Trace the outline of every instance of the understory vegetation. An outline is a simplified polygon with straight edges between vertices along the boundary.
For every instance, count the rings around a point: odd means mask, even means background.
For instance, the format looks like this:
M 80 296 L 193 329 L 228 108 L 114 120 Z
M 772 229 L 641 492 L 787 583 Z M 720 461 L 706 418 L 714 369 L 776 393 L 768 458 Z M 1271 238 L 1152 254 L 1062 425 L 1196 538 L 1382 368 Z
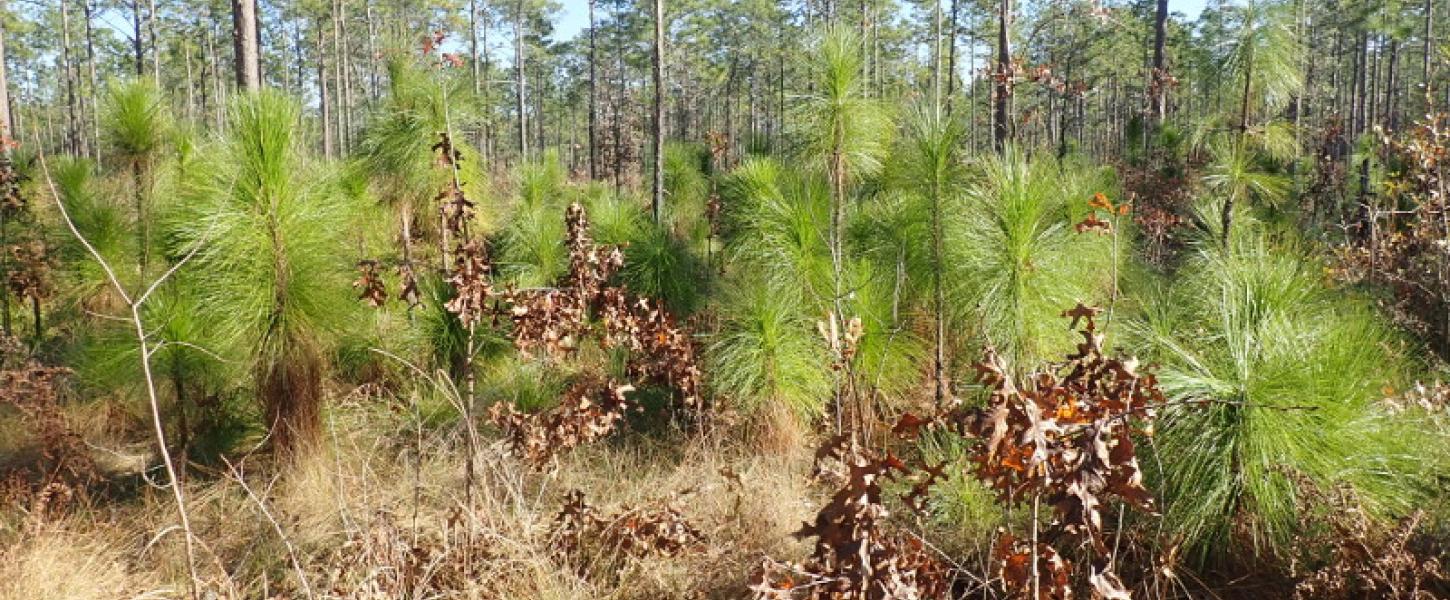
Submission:
M 0 32 L 22 31 L 17 64 L 25 89 L 50 85 L 52 108 L 8 112 L 0 161 L 0 598 L 1450 598 L 1450 120 L 1433 32 L 1446 17 L 1418 4 L 1349 3 L 1360 20 L 1337 22 L 1340 2 L 1251 0 L 1208 7 L 1195 20 L 1167 14 L 1166 3 L 607 3 L 608 21 L 551 42 L 551 3 L 263 3 L 262 12 L 285 22 L 279 53 L 249 75 L 257 29 L 238 12 L 235 86 L 216 76 L 216 59 L 163 78 L 154 19 L 198 2 L 168 2 L 153 19 L 144 37 L 140 5 L 83 7 L 87 44 L 34 45 L 37 29 L 73 7 L 4 9 Z M 692 52 L 704 43 L 702 19 L 801 38 L 731 40 L 718 80 L 666 68 L 665 34 Z M 91 16 L 134 9 L 136 71 L 97 80 Z M 1355 71 L 1331 78 L 1316 71 L 1306 28 L 1337 38 Z M 1100 30 L 1126 24 L 1157 42 L 1126 89 L 1113 57 L 1143 50 Z M 494 62 L 486 37 L 510 23 L 514 65 Z M 63 53 L 61 72 L 43 71 L 33 55 Z M 1423 42 L 1423 74 L 1408 74 L 1409 49 Z

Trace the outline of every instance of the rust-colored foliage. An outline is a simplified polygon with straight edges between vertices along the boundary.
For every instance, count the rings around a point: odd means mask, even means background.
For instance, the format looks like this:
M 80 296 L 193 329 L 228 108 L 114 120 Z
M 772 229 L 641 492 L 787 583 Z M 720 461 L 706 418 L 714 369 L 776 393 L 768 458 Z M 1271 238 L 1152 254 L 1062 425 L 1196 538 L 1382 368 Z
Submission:
M 562 508 L 555 518 L 552 533 L 560 553 L 577 557 L 586 552 L 596 552 L 602 555 L 635 559 L 650 557 L 674 557 L 701 547 L 705 536 L 688 521 L 680 510 L 667 501 L 660 501 L 637 507 L 625 506 L 615 513 L 605 514 L 587 502 L 583 493 L 576 490 L 569 493 Z
M 81 436 L 73 430 L 60 408 L 58 390 L 62 379 L 71 372 L 67 369 L 29 364 L 16 369 L 0 371 L 0 406 L 8 406 L 16 411 L 24 428 L 36 439 L 41 454 L 30 477 L 16 473 L 16 483 L 34 479 L 41 483 L 37 491 L 43 491 L 50 483 L 60 483 L 69 486 L 83 486 L 97 479 L 96 467 Z M 20 489 L 29 489 L 29 483 L 23 486 L 11 486 Z
M 1071 598 L 1071 584 L 1072 564 L 1046 543 L 1037 543 L 1034 550 L 1031 540 L 1020 540 L 1005 532 L 1000 532 L 992 553 L 998 564 L 997 576 L 1020 596 L 1031 598 L 1032 579 L 1035 559 L 1038 597 L 1052 600 L 1067 600 Z
M 405 262 L 399 265 L 398 268 L 401 284 L 399 297 L 408 305 L 409 309 L 416 308 L 421 302 L 416 275 L 411 265 Z
M 567 242 L 570 258 L 570 269 L 560 287 L 538 290 L 507 290 L 505 300 L 511 305 L 510 316 L 514 326 L 513 335 L 515 346 L 526 355 L 541 353 L 550 358 L 571 356 L 578 348 L 579 341 L 589 332 L 589 313 L 591 308 L 602 304 L 602 296 L 608 281 L 624 264 L 623 254 L 615 247 L 596 246 L 590 236 L 587 216 L 583 207 L 576 203 L 568 208 L 565 215 Z
M 1353 244 L 1341 249 L 1335 275 L 1350 282 L 1365 280 L 1386 284 L 1393 293 L 1391 313 L 1400 325 L 1427 339 L 1442 356 L 1450 356 L 1450 182 L 1446 170 L 1450 163 L 1450 113 L 1431 114 L 1398 137 L 1382 136 L 1379 153 L 1387 175 L 1382 193 L 1364 193 L 1357 226 L 1359 234 Z
M 10 255 L 9 271 L 5 282 L 11 292 L 17 296 L 38 301 L 44 300 L 49 297 L 52 291 L 48 276 L 50 260 L 43 242 L 39 240 L 31 240 L 27 242 L 11 245 L 9 249 Z
M 546 467 L 560 453 L 581 445 L 604 438 L 616 431 L 630 410 L 638 410 L 626 396 L 634 390 L 633 386 L 612 381 L 587 378 L 569 387 L 557 407 L 538 413 L 519 412 L 507 403 L 494 404 L 490 410 L 490 421 L 503 431 L 505 442 L 514 453 L 536 468 Z
M 889 453 L 883 456 L 861 448 L 852 442 L 848 433 L 826 441 L 817 452 L 816 473 L 826 471 L 823 461 L 839 461 L 845 470 L 844 483 L 810 523 L 806 523 L 795 535 L 801 538 L 816 538 L 812 556 L 802 564 L 783 563 L 766 559 L 749 586 L 759 600 L 809 599 L 814 600 L 880 600 L 898 598 L 945 598 L 949 588 L 946 566 L 926 551 L 919 539 L 888 525 L 889 510 L 884 503 L 882 484 L 890 480 L 906 480 L 912 470 L 899 458 Z
M 694 344 L 688 332 L 677 325 L 673 317 L 662 307 L 655 305 L 647 298 L 632 298 L 620 287 L 604 290 L 600 315 L 604 328 L 603 341 L 606 347 L 620 347 L 629 351 L 630 357 L 626 365 L 626 373 L 637 382 L 669 387 L 675 392 L 677 400 L 686 407 L 701 408 L 698 387 L 701 375 L 696 361 Z
M 28 203 L 21 191 L 21 186 L 25 179 L 15 167 L 13 162 L 7 157 L 0 157 L 0 211 L 6 218 L 25 212 L 28 207 Z
M 671 388 L 679 405 L 696 409 L 704 408 L 699 393 L 700 374 L 692 338 L 667 311 L 646 298 L 636 296 L 609 281 L 624 264 L 623 254 L 615 247 L 594 245 L 584 208 L 576 203 L 568 208 L 565 217 L 571 268 L 559 287 L 534 290 L 507 290 L 502 297 L 508 303 L 515 347 L 526 356 L 540 355 L 555 360 L 574 356 L 585 337 L 597 334 L 601 347 L 627 350 L 625 372 L 633 385 L 586 380 L 572 387 L 559 407 L 539 414 L 521 414 L 510 408 L 493 407 L 493 420 L 508 434 L 508 444 L 535 467 L 547 465 L 556 453 L 612 434 L 630 405 L 623 395 L 638 385 L 657 385 Z
M 484 245 L 475 239 L 458 244 L 453 253 L 452 271 L 448 282 L 455 288 L 455 296 L 445 304 L 445 308 L 456 315 L 464 327 L 471 327 L 480 321 L 489 311 L 488 302 L 494 294 L 490 278 L 492 271 Z
M 1351 489 L 1341 488 L 1326 494 L 1306 484 L 1300 488 L 1330 510 L 1330 516 L 1317 524 L 1306 523 L 1305 531 L 1323 530 L 1313 545 L 1331 548 L 1322 566 L 1302 576 L 1296 584 L 1294 600 L 1348 600 L 1355 599 L 1398 600 L 1427 600 L 1444 597 L 1450 590 L 1450 574 L 1441 561 L 1448 549 L 1422 535 L 1421 527 L 1426 516 L 1423 511 L 1415 511 L 1393 528 L 1386 531 L 1360 507 Z M 1317 526 L 1325 523 L 1329 526 L 1327 531 Z
M 1017 383 L 1000 357 L 989 349 L 976 367 L 979 381 L 992 391 L 985 408 L 956 408 L 929 420 L 909 415 L 896 428 L 898 432 L 914 435 L 921 427 L 942 425 L 975 441 L 971 458 L 976 476 L 997 491 L 1002 502 L 1020 505 L 1030 499 L 1044 500 L 1053 509 L 1052 535 L 1040 539 L 1059 539 L 1059 532 L 1087 547 L 1097 556 L 1089 581 L 1101 596 L 1125 594 L 1115 577 L 1104 536 L 1103 511 L 1107 502 L 1118 499 L 1145 511 L 1154 512 L 1153 498 L 1143 484 L 1131 431 L 1131 419 L 1149 420 L 1164 399 L 1153 374 L 1139 372 L 1136 359 L 1107 358 L 1102 351 L 1103 336 L 1097 332 L 1095 318 L 1101 310 L 1080 304 L 1063 313 L 1084 338 L 1064 362 Z M 1032 585 L 1031 577 L 1004 577 L 1022 571 L 1007 563 L 1036 558 L 1040 587 L 1044 570 L 1071 569 L 1056 562 L 1044 562 L 1045 553 L 1033 550 L 1028 546 L 999 545 L 996 559 L 1002 563 L 1003 583 L 1009 593 L 1019 594 Z M 1066 597 L 1066 587 L 1043 592 Z
M 387 296 L 386 288 L 381 276 L 379 263 L 375 260 L 367 259 L 358 262 L 357 266 L 359 273 L 358 279 L 352 284 L 353 288 L 360 290 L 358 299 L 373 307 L 380 307 L 386 302 Z

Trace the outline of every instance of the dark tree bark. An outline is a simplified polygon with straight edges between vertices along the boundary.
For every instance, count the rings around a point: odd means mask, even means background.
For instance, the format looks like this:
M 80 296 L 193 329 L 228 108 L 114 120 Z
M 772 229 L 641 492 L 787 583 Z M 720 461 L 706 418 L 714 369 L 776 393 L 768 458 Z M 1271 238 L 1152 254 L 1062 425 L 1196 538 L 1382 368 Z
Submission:
M 144 75 L 145 69 L 144 42 L 142 28 L 141 9 L 140 0 L 132 0 L 131 4 L 132 12 L 132 46 L 135 74 L 139 77 Z
M 330 98 L 326 62 L 324 38 L 324 30 L 319 21 L 317 28 L 317 41 L 316 45 L 317 57 L 317 82 L 319 90 L 319 104 L 321 115 L 323 146 L 324 157 L 331 158 L 335 156 L 334 136 L 333 125 L 331 119 Z
M 518 121 L 517 138 L 520 160 L 527 160 L 529 154 L 527 136 L 528 129 L 526 109 L 526 80 L 524 68 L 525 63 L 524 48 L 524 2 L 520 0 L 515 5 L 514 39 L 515 53 L 514 67 L 516 74 L 516 106 Z
M 70 51 L 71 42 L 69 33 L 69 6 L 67 0 L 60 0 L 61 30 L 61 51 L 59 56 L 64 80 L 66 103 L 66 150 L 74 155 L 85 155 L 84 149 L 81 142 L 80 123 L 77 109 L 76 74 Z
M 597 57 L 595 12 L 596 0 L 589 0 L 588 8 L 589 12 L 589 82 L 588 133 L 589 155 L 589 175 L 591 180 L 596 180 L 598 176 L 597 121 Z
M 6 69 L 5 30 L 3 17 L 8 13 L 6 0 L 0 0 L 0 142 L 8 142 L 16 138 L 10 107 L 10 99 L 8 89 L 8 74 Z M 13 335 L 10 312 L 10 298 L 8 286 L 0 284 L 0 326 L 6 336 Z M 11 158 L 11 145 L 7 143 L 0 143 L 0 160 L 8 166 Z M 8 243 L 5 214 L 0 211 L 0 243 Z M 8 271 L 8 252 L 0 252 L 0 268 L 4 268 Z
M 1157 0 L 1156 5 L 1152 70 L 1150 84 L 1152 95 L 1150 108 L 1153 125 L 1161 124 L 1166 114 L 1166 98 L 1167 94 L 1166 83 L 1166 55 L 1165 51 L 1168 10 L 1168 0 Z
M 160 69 L 160 57 L 159 59 L 160 45 L 159 38 L 157 34 L 157 12 L 155 0 L 148 0 L 148 37 L 150 42 L 150 46 L 152 61 L 152 72 L 154 83 L 159 87 L 161 86 Z
M 100 160 L 99 105 L 99 87 L 96 66 L 96 57 L 94 45 L 93 8 L 91 4 L 92 0 L 82 0 L 81 5 L 85 22 L 85 33 L 87 68 L 88 73 L 90 114 L 92 129 L 92 152 L 95 159 Z
M 999 153 L 1005 149 L 1011 138 L 1010 107 L 1012 90 L 1011 85 L 1011 65 L 1010 34 L 1011 0 L 1000 0 L 998 18 L 997 63 L 995 70 L 996 90 L 994 98 L 994 147 Z
M 955 84 L 957 77 L 957 43 L 959 32 L 959 11 L 958 0 L 951 0 L 950 6 L 949 25 L 947 35 L 948 52 L 947 65 L 947 79 L 945 111 L 947 115 L 952 114 L 954 102 Z
M 480 91 L 480 76 L 478 26 L 478 9 L 477 0 L 469 0 L 469 18 L 470 70 L 472 87 L 476 96 Z
M 237 84 L 240 89 L 249 91 L 261 89 L 260 56 L 258 34 L 258 21 L 256 0 L 232 0 L 234 50 L 236 77 Z M 140 66 L 138 61 L 138 75 Z
M 1428 100 L 1432 71 L 1432 65 L 1431 58 L 1434 40 L 1433 21 L 1433 0 L 1425 0 L 1424 9 L 1424 41 L 1422 55 L 1422 81 Z
M 664 94 L 664 83 L 663 68 L 665 47 L 664 32 L 664 9 L 663 0 L 654 0 L 654 58 L 653 63 L 654 103 L 653 129 L 654 139 L 654 161 L 652 207 L 653 218 L 656 224 L 661 223 L 664 194 Z

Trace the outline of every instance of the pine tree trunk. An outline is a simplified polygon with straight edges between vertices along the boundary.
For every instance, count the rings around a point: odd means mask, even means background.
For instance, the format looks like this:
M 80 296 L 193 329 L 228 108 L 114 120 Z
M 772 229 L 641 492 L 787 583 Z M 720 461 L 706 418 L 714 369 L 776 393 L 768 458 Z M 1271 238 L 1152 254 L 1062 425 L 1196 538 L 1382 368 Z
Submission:
M 139 77 L 143 76 L 145 71 L 144 42 L 142 29 L 141 10 L 140 0 L 132 0 L 131 4 L 132 12 L 132 46 L 135 74 Z
M 81 142 L 80 124 L 77 110 L 76 77 L 70 53 L 71 42 L 69 32 L 69 9 L 67 0 L 60 0 L 61 30 L 61 51 L 59 56 L 64 79 L 67 115 L 66 132 L 66 150 L 73 155 L 85 155 Z
M 1150 88 L 1153 94 L 1150 108 L 1152 121 L 1152 125 L 1157 126 L 1161 125 L 1166 114 L 1167 78 L 1165 44 L 1166 46 L 1166 27 L 1168 15 L 1168 0 L 1157 0 L 1156 5 L 1152 70 L 1150 77 Z
M 478 11 L 477 0 L 469 0 L 469 14 L 468 19 L 469 25 L 470 69 L 471 81 L 474 94 L 478 94 L 480 90 L 480 71 L 478 46 L 479 42 L 477 21 Z
M 348 130 L 346 122 L 346 109 L 343 96 L 344 84 L 343 54 L 341 46 L 340 0 L 332 0 L 330 19 L 331 19 L 332 35 L 331 42 L 333 59 L 332 66 L 333 84 L 332 88 L 333 104 L 333 116 L 335 123 L 335 133 L 338 152 L 344 156 L 348 150 Z
M 1395 105 L 1397 97 L 1397 88 L 1398 78 L 1397 67 L 1399 52 L 1399 40 L 1391 40 L 1390 44 L 1387 68 L 1385 98 L 1382 121 L 1387 131 L 1392 132 L 1397 128 L 1397 121 L 1395 113 Z
M 160 47 L 156 24 L 157 18 L 157 12 L 155 0 L 148 0 L 148 36 L 150 41 L 152 60 L 152 68 L 153 80 L 159 89 L 161 85 L 160 70 L 160 60 L 159 55 Z
M 1362 32 L 1360 36 L 1357 60 L 1355 66 L 1352 117 L 1352 137 L 1357 136 L 1366 129 L 1366 97 L 1368 66 L 1368 52 L 1369 38 L 1367 32 Z
M 325 157 L 330 159 L 335 156 L 334 135 L 331 117 L 327 70 L 325 57 L 324 30 L 320 23 L 318 23 L 316 48 L 317 54 L 317 80 L 319 91 L 319 104 L 321 115 L 323 146 L 323 153 Z
M 524 48 L 524 4 L 521 0 L 515 4 L 514 41 L 514 66 L 516 74 L 516 107 L 518 124 L 517 131 L 519 155 L 521 161 L 526 161 L 529 155 L 527 136 L 528 129 L 526 109 L 526 80 L 524 68 L 525 63 Z
M 597 123 L 597 56 L 595 11 L 597 0 L 589 0 L 588 6 L 589 14 L 589 82 L 588 133 L 589 155 L 589 175 L 591 180 L 596 180 L 598 176 Z
M 100 147 L 99 86 L 96 65 L 96 57 L 94 45 L 93 9 L 91 5 L 91 0 L 82 0 L 81 4 L 85 21 L 85 34 L 87 65 L 89 86 L 90 122 L 92 129 L 92 135 L 91 144 L 93 157 L 99 162 L 101 156 Z
M 994 99 L 994 148 L 999 152 L 1004 151 L 1011 138 L 1010 110 L 1011 93 L 1011 72 L 1010 27 L 1011 0 L 1000 0 L 998 18 L 997 62 L 995 70 L 996 92 Z
M 9 14 L 6 0 L 0 0 L 0 160 L 9 166 L 11 155 L 11 141 L 17 138 L 14 132 L 8 88 L 8 75 L 6 67 L 5 30 L 6 21 L 3 17 Z M 11 322 L 9 286 L 0 284 L 0 326 L 3 330 L 4 335 L 9 336 L 13 334 Z M 0 245 L 5 245 L 9 243 L 6 227 L 5 215 L 0 211 Z M 0 267 L 8 271 L 8 252 L 0 252 Z
M 665 47 L 664 32 L 664 9 L 663 0 L 654 0 L 654 53 L 653 68 L 654 90 L 654 113 L 653 122 L 654 144 L 654 161 L 652 206 L 653 218 L 657 225 L 661 223 L 664 197 L 664 88 L 663 68 Z
M 958 0 L 951 0 L 950 7 L 949 24 L 947 34 L 948 55 L 947 62 L 946 102 L 945 111 L 947 115 L 952 114 L 954 102 L 955 84 L 957 77 L 957 43 L 959 32 L 959 13 Z
M 236 80 L 239 88 L 246 91 L 258 90 L 261 86 L 261 77 L 258 32 L 258 21 L 256 0 L 232 0 L 234 49 Z
M 377 100 L 380 95 L 379 71 L 377 62 L 379 55 L 376 44 L 376 29 L 371 0 L 365 0 L 364 3 L 368 37 L 367 41 L 370 96 L 371 100 Z M 485 53 L 486 51 L 486 38 L 485 40 Z
M 1431 56 L 1434 42 L 1433 19 L 1433 0 L 1425 0 L 1424 11 L 1424 41 L 1422 55 L 1422 84 L 1425 90 L 1427 103 L 1429 103 L 1429 99 L 1432 70 Z

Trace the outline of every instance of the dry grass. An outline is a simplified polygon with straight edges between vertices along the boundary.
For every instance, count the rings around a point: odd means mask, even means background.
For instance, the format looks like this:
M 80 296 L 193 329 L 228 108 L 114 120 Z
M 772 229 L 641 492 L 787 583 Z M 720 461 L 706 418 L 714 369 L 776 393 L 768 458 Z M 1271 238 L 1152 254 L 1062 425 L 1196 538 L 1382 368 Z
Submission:
M 203 578 L 218 598 L 378 598 L 579 599 L 736 598 L 747 594 L 744 587 L 761 556 L 802 557 L 808 549 L 789 535 L 813 513 L 820 499 L 807 485 L 809 453 L 799 448 L 762 457 L 746 444 L 692 435 L 656 437 L 633 435 L 576 451 L 560 460 L 553 472 L 536 473 L 492 444 L 480 449 L 480 472 L 470 508 L 463 477 L 464 445 L 455 427 L 420 431 L 407 415 L 355 404 L 330 411 L 323 451 L 282 478 L 268 456 L 250 456 L 213 472 L 196 465 L 188 489 Z M 93 508 L 79 508 L 59 522 L 0 532 L 0 598 L 103 598 L 178 597 L 186 588 L 184 557 L 166 492 L 144 485 L 134 500 L 97 502 Z M 589 503 L 605 513 L 663 502 L 675 506 L 706 541 L 674 558 L 628 558 L 605 551 L 573 556 L 562 554 L 552 526 L 566 493 L 582 489 Z
M 128 562 L 134 555 L 126 545 L 106 534 L 103 528 L 96 528 L 88 524 L 59 522 L 29 531 L 18 542 L 8 545 L 0 554 L 0 600 L 64 599 L 75 600 L 109 600 L 119 598 L 163 598 L 172 596 L 172 589 L 160 584 L 153 571 L 138 568 Z

